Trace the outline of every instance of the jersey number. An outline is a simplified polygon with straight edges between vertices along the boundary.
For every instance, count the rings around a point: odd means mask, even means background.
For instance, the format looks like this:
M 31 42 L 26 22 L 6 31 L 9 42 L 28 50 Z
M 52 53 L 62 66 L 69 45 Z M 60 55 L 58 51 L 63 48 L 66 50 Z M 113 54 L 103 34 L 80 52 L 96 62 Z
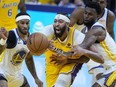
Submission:
M 9 9 L 8 11 L 8 15 L 9 17 L 12 16 L 12 9 Z

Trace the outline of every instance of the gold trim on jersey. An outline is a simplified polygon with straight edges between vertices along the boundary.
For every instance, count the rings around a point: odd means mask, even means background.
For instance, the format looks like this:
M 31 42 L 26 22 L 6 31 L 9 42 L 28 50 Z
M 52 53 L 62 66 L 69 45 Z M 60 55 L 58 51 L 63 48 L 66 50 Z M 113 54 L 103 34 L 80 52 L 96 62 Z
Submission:
M 114 61 L 116 62 L 116 55 L 113 54 L 110 50 L 105 41 L 101 41 L 103 42 L 100 42 L 100 44 L 103 48 L 109 57 L 110 58 Z
M 108 87 L 111 86 L 116 79 L 116 70 L 108 77 L 108 81 L 107 79 L 106 84 Z
M 6 48 L 0 56 L 0 61 L 1 63 L 5 55 L 6 51 Z

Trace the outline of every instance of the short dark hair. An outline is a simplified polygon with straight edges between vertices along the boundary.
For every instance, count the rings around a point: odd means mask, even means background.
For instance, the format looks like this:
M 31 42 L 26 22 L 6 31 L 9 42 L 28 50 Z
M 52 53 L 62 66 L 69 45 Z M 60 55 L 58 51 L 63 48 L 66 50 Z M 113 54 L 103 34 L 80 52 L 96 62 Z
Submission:
M 27 13 L 18 13 L 15 18 L 15 19 L 20 16 L 24 15 L 28 15 L 29 17 L 31 16 Z
M 89 1 L 87 2 L 85 7 L 95 8 L 94 9 L 96 10 L 97 14 L 101 14 L 102 10 L 101 12 L 101 8 L 99 4 L 95 2 Z

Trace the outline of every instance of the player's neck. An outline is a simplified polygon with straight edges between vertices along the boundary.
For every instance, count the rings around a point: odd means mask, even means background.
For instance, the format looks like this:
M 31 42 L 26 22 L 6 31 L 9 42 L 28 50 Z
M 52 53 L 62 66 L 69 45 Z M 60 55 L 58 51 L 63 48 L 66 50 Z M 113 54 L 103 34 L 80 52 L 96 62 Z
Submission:
M 22 33 L 18 31 L 18 33 L 21 39 L 25 41 L 26 41 L 28 37 L 28 33 L 26 34 L 22 34 Z
M 63 41 L 67 38 L 69 30 L 68 32 L 67 29 L 66 29 L 64 33 L 59 39 L 62 41 Z

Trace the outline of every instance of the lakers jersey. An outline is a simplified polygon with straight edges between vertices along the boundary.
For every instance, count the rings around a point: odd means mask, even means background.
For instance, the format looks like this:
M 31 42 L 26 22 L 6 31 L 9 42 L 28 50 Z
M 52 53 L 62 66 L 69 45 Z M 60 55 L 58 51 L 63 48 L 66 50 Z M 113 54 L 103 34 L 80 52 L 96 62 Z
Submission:
M 78 72 L 81 66 L 77 66 L 79 65 L 75 63 L 64 65 L 56 65 L 50 62 L 51 61 L 50 57 L 55 53 L 49 50 L 45 53 L 46 59 L 46 84 L 47 82 L 46 86 L 47 85 L 46 87 L 52 87 L 54 85 L 57 78 L 60 73 L 68 73 L 66 74 L 71 73 L 75 72 L 73 71 L 77 72 L 74 70 L 78 70 L 76 71 Z M 67 37 L 63 42 L 61 41 L 59 41 L 61 40 L 57 38 L 53 38 L 53 42 L 54 40 L 53 44 L 59 51 L 63 51 L 66 52 L 70 50 L 71 50 L 72 46 L 80 44 L 83 40 L 84 38 L 84 34 L 83 34 L 77 30 L 73 28 L 69 30 L 69 33 Z
M 1 72 L 2 70 L 13 76 L 14 75 L 18 75 L 18 74 L 21 70 L 23 60 L 24 60 L 27 55 L 29 51 L 26 45 L 26 41 L 25 43 L 20 37 L 18 33 L 17 29 L 9 31 L 9 37 L 8 35 L 7 45 L 6 52 L 4 56 L 4 58 L 2 62 L 2 64 L 0 68 L 2 68 Z M 13 39 L 14 40 L 11 39 L 12 37 Z
M 0 27 L 4 27 L 8 30 L 10 30 L 16 28 L 16 24 L 15 17 L 17 15 L 18 11 L 18 5 L 20 1 L 21 0 L 0 0 Z

